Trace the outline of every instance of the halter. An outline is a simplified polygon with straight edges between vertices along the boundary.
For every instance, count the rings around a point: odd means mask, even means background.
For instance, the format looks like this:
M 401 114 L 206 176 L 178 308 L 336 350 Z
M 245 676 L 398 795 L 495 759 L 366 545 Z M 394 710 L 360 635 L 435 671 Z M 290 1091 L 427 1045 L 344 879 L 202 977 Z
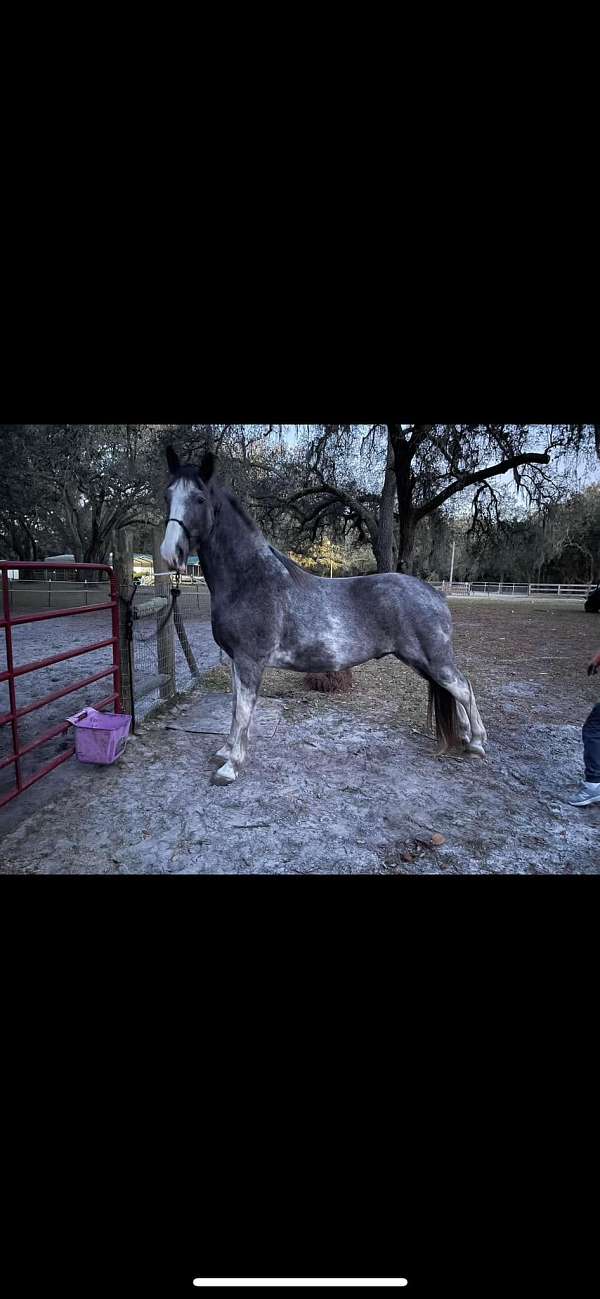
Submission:
M 192 547 L 192 539 L 188 529 L 185 524 L 181 520 L 173 518 L 169 518 L 167 522 L 167 527 L 169 523 L 177 523 L 183 530 L 188 540 L 190 547 Z

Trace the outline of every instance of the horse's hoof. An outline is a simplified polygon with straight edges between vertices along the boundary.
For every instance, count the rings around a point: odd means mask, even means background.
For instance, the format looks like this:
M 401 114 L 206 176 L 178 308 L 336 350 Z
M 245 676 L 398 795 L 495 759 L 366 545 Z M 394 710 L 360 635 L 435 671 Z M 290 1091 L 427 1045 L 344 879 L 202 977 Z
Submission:
M 213 783 L 220 786 L 226 786 L 234 783 L 237 777 L 237 773 L 232 763 L 228 762 L 216 772 L 213 779 Z
M 481 758 L 486 758 L 486 753 L 483 745 L 476 742 L 471 742 L 465 745 L 465 753 L 471 756 L 477 756 Z

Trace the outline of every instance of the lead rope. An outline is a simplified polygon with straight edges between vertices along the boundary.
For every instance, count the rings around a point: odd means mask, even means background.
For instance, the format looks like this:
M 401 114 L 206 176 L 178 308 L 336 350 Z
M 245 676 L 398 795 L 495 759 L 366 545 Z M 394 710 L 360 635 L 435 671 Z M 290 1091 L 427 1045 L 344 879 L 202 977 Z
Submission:
M 143 643 L 148 643 L 157 638 L 164 629 L 175 612 L 176 601 L 181 594 L 181 575 L 177 572 L 175 584 L 171 589 L 171 604 L 166 614 L 154 633 L 148 637 L 138 636 L 137 638 Z M 129 603 L 131 623 L 131 635 L 133 639 L 133 622 L 136 617 L 136 610 L 132 607 L 139 584 L 137 583 Z M 156 576 L 164 576 L 162 573 Z
M 136 733 L 136 724 L 134 690 L 134 672 L 133 657 L 134 623 L 137 612 L 134 607 L 135 598 L 140 585 L 139 579 L 134 579 L 133 590 L 129 598 L 121 597 L 126 606 L 126 637 L 131 698 L 132 720 L 132 734 Z M 148 643 L 158 638 L 175 612 L 176 602 L 181 593 L 181 575 L 177 572 L 175 585 L 171 590 L 171 604 L 164 619 L 159 625 L 156 632 L 148 637 L 137 637 L 144 643 Z

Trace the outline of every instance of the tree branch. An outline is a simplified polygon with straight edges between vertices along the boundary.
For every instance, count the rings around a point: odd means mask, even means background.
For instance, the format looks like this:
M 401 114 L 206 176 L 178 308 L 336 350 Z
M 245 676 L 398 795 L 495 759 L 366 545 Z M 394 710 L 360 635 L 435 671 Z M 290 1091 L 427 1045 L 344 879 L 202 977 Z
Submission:
M 415 511 L 415 518 L 419 521 L 442 505 L 454 495 L 477 483 L 483 483 L 487 478 L 501 475 L 521 465 L 534 464 L 549 465 L 550 457 L 544 453 L 528 453 L 511 457 L 493 466 L 488 467 L 479 471 L 462 475 L 456 481 L 425 503 Z
M 370 511 L 355 497 L 350 493 L 333 485 L 323 482 L 322 486 L 302 489 L 287 499 L 287 504 L 292 505 L 300 499 L 319 494 L 327 494 L 333 499 L 327 504 L 334 504 L 336 500 L 350 508 L 365 524 L 372 538 L 376 538 L 378 530 L 377 520 L 374 514 Z

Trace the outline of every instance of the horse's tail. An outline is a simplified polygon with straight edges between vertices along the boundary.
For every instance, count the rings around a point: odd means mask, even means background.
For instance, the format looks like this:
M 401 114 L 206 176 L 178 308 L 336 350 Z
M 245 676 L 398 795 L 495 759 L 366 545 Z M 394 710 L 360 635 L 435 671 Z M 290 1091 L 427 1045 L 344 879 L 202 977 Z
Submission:
M 429 678 L 428 725 L 432 728 L 435 716 L 435 725 L 436 735 L 440 743 L 440 751 L 445 751 L 458 745 L 460 738 L 458 723 L 457 703 L 453 695 L 444 687 Z

